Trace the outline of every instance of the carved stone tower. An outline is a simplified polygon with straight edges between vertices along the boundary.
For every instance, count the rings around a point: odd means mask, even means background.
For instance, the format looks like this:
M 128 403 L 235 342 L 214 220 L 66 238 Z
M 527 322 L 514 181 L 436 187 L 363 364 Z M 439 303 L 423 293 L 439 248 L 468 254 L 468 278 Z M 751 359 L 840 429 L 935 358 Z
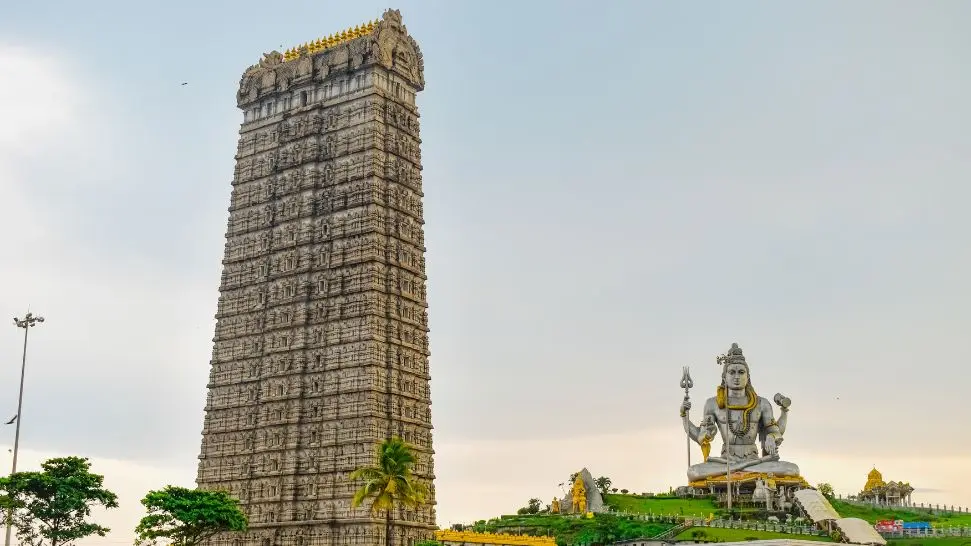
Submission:
M 423 61 L 418 45 L 407 33 L 398 11 L 388 10 L 381 19 L 281 53 L 272 52 L 244 72 L 236 100 L 244 115 L 238 143 L 197 484 L 204 489 L 225 489 L 240 498 L 251 522 L 249 533 L 217 537 L 210 542 L 227 546 L 317 546 L 380 545 L 385 543 L 384 515 L 368 513 L 368 504 L 352 510 L 351 499 L 359 485 L 347 477 L 356 468 L 375 463 L 375 445 L 385 438 L 399 435 L 418 449 L 416 476 L 431 487 L 430 503 L 416 510 L 396 510 L 393 545 L 406 546 L 430 537 L 435 525 L 421 173 L 416 93 L 424 88 Z

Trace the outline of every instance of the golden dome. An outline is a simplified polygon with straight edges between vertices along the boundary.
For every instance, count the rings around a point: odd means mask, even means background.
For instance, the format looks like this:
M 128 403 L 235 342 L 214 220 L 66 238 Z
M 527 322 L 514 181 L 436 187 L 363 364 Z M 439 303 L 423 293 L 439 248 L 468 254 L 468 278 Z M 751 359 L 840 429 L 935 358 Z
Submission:
M 881 487 L 886 485 L 882 478 L 882 474 L 874 467 L 868 474 L 867 481 L 864 487 L 863 491 L 866 492 L 871 490 L 877 487 Z

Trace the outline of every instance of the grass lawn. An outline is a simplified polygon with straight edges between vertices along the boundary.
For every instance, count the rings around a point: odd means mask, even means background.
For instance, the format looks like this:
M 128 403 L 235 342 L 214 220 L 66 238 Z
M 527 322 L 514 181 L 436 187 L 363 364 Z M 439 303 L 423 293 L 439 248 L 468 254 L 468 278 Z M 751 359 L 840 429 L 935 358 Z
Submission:
M 647 522 L 609 514 L 598 514 L 593 518 L 582 518 L 551 514 L 538 514 L 534 515 L 510 515 L 474 524 L 472 530 L 479 532 L 524 534 L 536 536 L 554 536 L 559 544 L 575 544 L 608 543 L 635 538 L 652 537 L 670 529 L 675 526 L 669 523 Z
M 605 503 L 619 511 L 633 513 L 652 513 L 658 515 L 675 515 L 696 516 L 700 515 L 707 517 L 710 513 L 719 511 L 712 500 L 704 499 L 683 499 L 675 497 L 644 497 L 631 495 L 609 494 L 604 497 Z
M 823 542 L 833 542 L 830 538 L 825 536 L 797 535 L 773 532 L 738 529 L 706 528 L 697 527 L 687 529 L 675 537 L 676 541 L 694 542 L 695 538 L 691 536 L 693 532 L 700 531 L 705 532 L 706 536 L 698 539 L 702 541 L 737 542 L 751 540 L 780 539 L 790 539 L 809 540 Z M 917 546 L 915 545 L 898 545 L 902 546 Z M 953 546 L 951 545 L 939 545 L 943 546 Z M 925 546 L 933 546 L 929 544 Z
M 834 499 L 831 504 L 842 517 L 850 517 L 859 518 L 874 523 L 879 520 L 929 521 L 936 526 L 942 525 L 955 526 L 971 526 L 971 514 L 932 515 L 926 512 L 903 509 L 891 509 L 868 506 L 863 506 L 842 502 Z

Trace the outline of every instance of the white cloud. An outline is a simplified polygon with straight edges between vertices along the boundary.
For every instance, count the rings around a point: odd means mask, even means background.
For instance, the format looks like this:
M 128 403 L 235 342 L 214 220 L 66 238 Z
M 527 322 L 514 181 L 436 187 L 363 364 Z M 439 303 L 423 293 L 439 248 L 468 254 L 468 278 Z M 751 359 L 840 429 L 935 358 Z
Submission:
M 119 197 L 105 190 L 125 180 L 117 175 L 128 167 L 124 146 L 108 107 L 110 97 L 85 78 L 69 59 L 23 47 L 0 46 L 0 71 L 6 83 L 0 93 L 0 214 L 6 228 L 0 248 L 0 286 L 4 287 L 0 316 L 21 316 L 28 306 L 48 319 L 42 327 L 32 330 L 24 405 L 25 422 L 21 441 L 36 449 L 62 450 L 77 449 L 122 459 L 159 460 L 177 450 L 192 453 L 198 445 L 215 300 L 214 277 L 193 285 L 148 260 L 133 258 L 130 252 L 105 252 L 103 242 L 79 227 L 96 220 L 82 199 Z M 11 325 L 0 334 L 0 355 L 20 356 L 21 338 Z M 16 387 L 0 389 L 0 412 L 16 411 Z M 1 366 L 0 385 L 17 385 L 19 366 Z M 13 427 L 7 427 L 0 442 L 12 445 Z M 78 422 L 95 423 L 88 432 L 79 429 Z M 110 221 L 110 230 L 124 229 L 120 222 Z
M 42 256 L 56 257 L 48 245 L 57 244 L 69 250 L 79 242 L 70 240 L 70 230 L 57 229 L 65 224 L 65 202 L 69 211 L 80 212 L 72 201 L 102 187 L 123 164 L 124 148 L 119 140 L 110 138 L 114 125 L 109 111 L 97 108 L 98 90 L 84 82 L 78 69 L 68 60 L 53 53 L 26 47 L 0 44 L 0 70 L 4 83 L 0 88 L 0 164 L 0 214 L 7 229 L 0 250 L 6 259 L 15 258 L 24 269 L 29 265 L 21 260 Z
M 43 153 L 44 147 L 37 144 L 75 126 L 83 99 L 82 91 L 67 72 L 69 68 L 53 55 L 22 47 L 0 44 L 0 72 L 4 77 L 5 84 L 0 87 L 0 113 L 4 122 L 0 125 L 0 161 L 10 160 L 12 156 L 32 156 Z

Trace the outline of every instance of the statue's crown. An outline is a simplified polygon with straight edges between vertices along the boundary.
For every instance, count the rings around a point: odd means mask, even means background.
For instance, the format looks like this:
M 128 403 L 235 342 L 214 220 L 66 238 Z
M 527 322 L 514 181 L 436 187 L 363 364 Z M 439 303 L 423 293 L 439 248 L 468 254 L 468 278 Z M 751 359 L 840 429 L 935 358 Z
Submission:
M 719 365 L 740 364 L 747 365 L 745 358 L 741 349 L 737 343 L 733 343 L 731 347 L 726 354 L 718 356 L 716 360 Z

